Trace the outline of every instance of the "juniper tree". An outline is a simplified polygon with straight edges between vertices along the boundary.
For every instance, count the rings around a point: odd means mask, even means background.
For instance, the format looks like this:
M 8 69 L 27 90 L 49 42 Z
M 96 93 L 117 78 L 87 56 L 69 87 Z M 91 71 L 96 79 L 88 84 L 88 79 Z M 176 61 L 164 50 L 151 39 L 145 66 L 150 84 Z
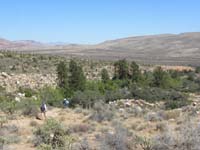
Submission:
M 114 77 L 115 79 L 119 79 L 123 80 L 124 79 L 128 79 L 129 73 L 129 66 L 127 61 L 125 60 L 127 59 L 122 59 L 124 60 L 120 60 L 116 62 L 115 63 L 114 65 L 115 69 L 115 73 Z
M 85 89 L 86 79 L 84 75 L 82 67 L 78 65 L 76 61 L 75 60 L 71 60 L 69 64 L 69 73 L 70 71 L 69 80 L 69 85 L 70 89 L 72 89 L 74 91 L 80 90 L 83 91 Z
M 138 81 L 139 80 L 141 76 L 141 71 L 140 73 L 139 67 L 136 62 L 132 61 L 131 65 L 130 66 L 130 72 L 132 81 Z
M 107 70 L 104 68 L 103 70 L 102 68 L 101 74 L 101 78 L 104 83 L 106 83 L 110 78 Z
M 64 62 L 60 62 L 57 66 L 57 75 L 58 85 L 60 88 L 64 88 L 64 90 L 67 86 L 68 88 L 68 72 L 66 64 Z

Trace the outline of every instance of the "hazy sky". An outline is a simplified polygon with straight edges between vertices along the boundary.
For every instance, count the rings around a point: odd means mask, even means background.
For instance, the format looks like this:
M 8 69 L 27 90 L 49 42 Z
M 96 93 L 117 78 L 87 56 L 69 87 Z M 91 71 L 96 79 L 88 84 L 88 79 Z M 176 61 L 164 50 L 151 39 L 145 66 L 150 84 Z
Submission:
M 97 43 L 106 40 L 132 36 L 167 33 L 172 33 L 189 32 L 200 31 L 200 0 L 0 0 L 0 37 L 12 40 L 30 39 L 45 42 L 54 42 L 85 43 Z

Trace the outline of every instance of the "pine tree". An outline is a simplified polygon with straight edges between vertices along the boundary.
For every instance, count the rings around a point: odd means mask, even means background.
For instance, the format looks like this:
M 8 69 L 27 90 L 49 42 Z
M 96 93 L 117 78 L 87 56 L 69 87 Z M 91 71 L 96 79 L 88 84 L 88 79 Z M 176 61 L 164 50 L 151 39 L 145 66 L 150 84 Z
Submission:
M 153 85 L 157 87 L 166 87 L 168 83 L 167 82 L 167 75 L 165 71 L 162 71 L 164 70 L 160 67 L 158 67 L 154 70 L 153 74 L 153 78 L 154 76 L 153 81 Z
M 129 74 L 129 70 L 128 61 L 127 63 L 126 59 L 122 59 L 124 60 L 120 60 L 114 63 L 116 64 L 114 64 L 115 70 L 115 74 L 114 78 L 122 80 L 124 79 L 128 79 Z
M 64 88 L 68 87 L 68 73 L 66 64 L 64 62 L 60 62 L 57 66 L 57 75 L 58 85 L 60 88 Z
M 131 64 L 130 68 L 131 72 L 131 77 L 132 81 L 138 81 L 141 77 L 141 73 L 139 69 L 139 67 L 136 62 L 133 61 Z
M 69 66 L 69 70 L 70 74 L 69 79 L 69 83 L 70 89 L 72 89 L 74 91 L 81 90 L 82 92 L 85 88 L 86 79 L 83 72 L 82 67 L 77 64 L 74 60 L 71 60 Z
M 104 83 L 106 83 L 110 78 L 107 70 L 104 68 L 101 72 L 101 78 Z

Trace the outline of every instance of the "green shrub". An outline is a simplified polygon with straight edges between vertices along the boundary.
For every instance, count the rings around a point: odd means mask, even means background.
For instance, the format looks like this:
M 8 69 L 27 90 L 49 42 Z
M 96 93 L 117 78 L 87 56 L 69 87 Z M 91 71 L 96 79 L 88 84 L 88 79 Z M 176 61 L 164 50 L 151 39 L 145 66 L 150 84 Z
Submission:
M 0 116 L 0 128 L 2 128 L 4 124 L 8 122 L 8 119 L 4 116 Z
M 195 71 L 196 73 L 200 73 L 200 66 L 196 67 Z
M 100 149 L 103 150 L 132 150 L 137 149 L 136 144 L 134 141 L 135 140 L 133 136 L 131 136 L 131 133 L 125 128 L 120 124 L 116 124 L 114 128 L 114 132 L 113 133 L 107 132 L 101 136 L 99 140 L 100 144 Z
M 48 87 L 46 87 L 42 89 L 40 93 L 40 97 L 41 101 L 44 101 L 51 106 L 60 107 L 62 107 L 62 101 L 64 97 L 64 94 L 62 90 L 58 88 Z
M 93 108 L 92 115 L 91 114 L 90 119 L 94 120 L 98 122 L 107 121 L 111 121 L 113 119 L 114 115 L 114 110 L 113 110 L 107 105 L 102 102 L 99 102 L 95 103 L 95 104 Z
M 142 99 L 152 102 L 164 100 L 170 100 L 170 102 L 173 101 L 179 101 L 183 103 L 185 103 L 187 101 L 187 97 L 183 94 L 180 92 L 178 92 L 174 90 L 165 90 L 160 88 L 150 87 L 140 87 L 135 84 L 132 85 L 130 90 L 133 97 L 136 98 Z
M 105 96 L 105 100 L 106 102 L 118 100 L 122 99 L 126 99 L 131 97 L 131 94 L 127 88 L 122 88 L 124 89 L 120 89 L 112 91 L 106 91 Z
M 13 125 L 6 125 L 7 126 L 3 126 L 1 129 L 0 127 L 0 150 L 1 148 L 4 149 L 1 147 L 7 146 L 7 145 L 15 143 L 15 144 L 20 142 L 20 140 L 21 140 L 19 136 L 19 132 L 18 132 L 19 130 L 17 126 Z
M 101 74 L 101 78 L 104 83 L 105 83 L 110 80 L 110 78 L 107 70 L 104 68 L 103 70 L 102 68 Z
M 0 136 L 0 148 L 3 150 L 4 148 L 4 144 L 5 146 L 8 142 L 6 138 L 2 136 Z
M 99 81 L 87 81 L 86 84 L 85 92 L 86 90 L 93 91 L 98 91 L 102 93 L 105 91 L 105 84 Z
M 77 124 L 75 125 L 74 125 L 70 127 L 69 128 L 69 132 L 72 133 L 84 133 L 88 132 L 91 128 L 89 125 L 85 124 Z
M 42 144 L 38 147 L 38 150 L 52 150 L 54 149 L 50 146 L 52 145 Z
M 94 103 L 103 99 L 104 99 L 104 98 L 101 93 L 97 91 L 92 91 L 88 90 L 83 92 L 79 91 L 75 92 L 75 93 L 72 99 L 71 100 L 70 105 L 71 103 L 71 106 L 79 105 L 84 108 L 89 108 L 93 107 Z
M 39 112 L 39 105 L 33 101 L 29 100 L 25 100 L 28 102 L 24 102 L 22 108 L 23 112 L 21 113 L 26 116 L 36 116 Z
M 200 85 L 199 84 L 189 80 L 183 80 L 182 86 L 179 90 L 183 92 L 198 92 L 200 88 Z
M 0 107 L 2 111 L 8 114 L 13 114 L 17 111 L 16 106 L 17 102 L 12 100 L 6 101 L 5 99 L 3 102 L 2 101 L 0 105 L 2 105 Z
M 189 101 L 185 100 L 167 100 L 169 101 L 165 102 L 165 105 L 166 109 L 174 109 L 189 105 L 191 103 Z
M 20 93 L 25 93 L 25 97 L 31 97 L 36 94 L 36 91 L 32 90 L 34 89 L 20 87 L 19 90 Z
M 130 83 L 131 83 L 130 80 L 114 80 L 115 84 L 117 84 L 118 88 L 122 88 L 129 87 Z
M 153 140 L 153 150 L 197 150 L 199 149 L 200 133 L 200 128 L 196 123 L 192 122 L 185 121 L 183 125 L 180 126 L 180 130 L 178 131 L 174 131 L 168 130 L 156 136 Z
M 106 91 L 115 90 L 119 88 L 119 87 L 115 81 L 110 80 L 108 81 L 105 83 L 104 83 L 100 81 L 87 81 L 86 84 L 86 89 L 84 90 L 98 91 L 103 94 L 105 94 Z
M 69 142 L 70 140 L 70 145 L 76 140 L 71 140 L 71 138 L 69 134 L 67 129 L 65 129 L 63 125 L 59 122 L 53 119 L 47 119 L 45 123 L 34 132 L 35 136 L 36 136 L 35 143 L 36 146 L 40 146 L 40 147 L 45 145 L 49 150 L 51 146 L 52 149 L 58 149 L 62 148 L 65 149 L 69 148 Z
M 142 149 L 143 150 L 153 150 L 153 142 L 151 141 L 152 140 L 145 137 L 138 137 L 138 142 L 140 145 Z

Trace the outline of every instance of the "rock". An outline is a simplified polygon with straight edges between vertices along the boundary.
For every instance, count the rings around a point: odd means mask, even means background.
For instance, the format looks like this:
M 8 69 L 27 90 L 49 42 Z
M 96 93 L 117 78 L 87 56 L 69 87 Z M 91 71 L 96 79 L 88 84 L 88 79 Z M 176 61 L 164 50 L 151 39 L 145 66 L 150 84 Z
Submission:
M 125 112 L 125 109 L 121 108 L 119 108 L 119 112 L 121 113 Z
M 20 97 L 25 97 L 25 93 L 18 93 L 17 95 Z
M 125 102 L 125 107 L 130 107 L 131 106 L 131 102 L 130 101 L 126 101 L 128 102 Z
M 36 96 L 32 96 L 33 99 L 36 100 L 37 100 L 37 97 Z
M 15 97 L 15 101 L 20 102 L 22 100 L 18 97 Z
M 192 106 L 196 107 L 194 106 L 197 106 L 197 104 L 198 103 L 194 102 L 193 101 Z
M 7 76 L 9 75 L 5 72 L 2 72 L 1 75 L 5 78 L 9 77 Z
M 21 83 L 18 81 L 16 81 L 16 84 L 19 85 Z
M 10 67 L 9 65 L 9 69 L 13 69 L 14 66 L 11 65 Z
M 169 122 L 175 122 L 175 119 L 169 119 Z
M 40 120 L 44 120 L 44 118 L 41 113 L 39 113 L 36 115 L 36 119 Z
M 109 105 L 115 104 L 111 101 L 109 101 Z

